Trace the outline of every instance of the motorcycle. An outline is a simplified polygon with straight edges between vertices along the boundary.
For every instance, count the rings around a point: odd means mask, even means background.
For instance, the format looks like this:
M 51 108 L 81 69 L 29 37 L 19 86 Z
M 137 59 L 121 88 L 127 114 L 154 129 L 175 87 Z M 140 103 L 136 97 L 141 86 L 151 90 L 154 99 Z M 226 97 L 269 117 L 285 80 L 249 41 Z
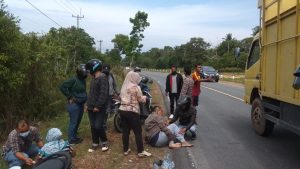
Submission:
M 142 104 L 141 102 L 140 107 L 140 118 L 143 125 L 146 119 L 153 110 L 152 101 L 152 96 L 150 93 L 150 89 L 148 85 L 148 83 L 152 83 L 153 82 L 146 77 L 144 76 L 143 75 L 142 80 L 139 85 L 141 87 L 142 93 L 145 97 L 146 95 L 146 103 Z M 114 117 L 114 126 L 117 132 L 122 132 L 121 120 L 120 113 L 117 111 L 116 110 Z M 118 107 L 117 110 L 121 104 L 119 100 L 118 102 L 115 103 L 119 105 L 115 106 Z

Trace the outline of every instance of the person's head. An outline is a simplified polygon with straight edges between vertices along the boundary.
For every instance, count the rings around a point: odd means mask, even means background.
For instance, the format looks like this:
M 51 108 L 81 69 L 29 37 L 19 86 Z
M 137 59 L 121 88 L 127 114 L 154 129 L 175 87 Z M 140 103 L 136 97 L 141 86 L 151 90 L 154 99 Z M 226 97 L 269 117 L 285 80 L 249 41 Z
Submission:
M 160 106 L 156 106 L 154 109 L 154 113 L 160 116 L 163 116 L 164 114 L 163 108 Z
M 171 74 L 176 74 L 177 70 L 177 66 L 176 65 L 172 65 L 171 68 Z
M 104 64 L 103 67 L 102 72 L 107 75 L 109 74 L 111 69 L 110 65 L 106 64 Z
M 30 131 L 29 132 L 30 125 L 28 121 L 23 119 L 21 120 L 19 120 L 16 124 L 16 129 L 20 134 L 21 137 L 26 137 L 28 136 Z
M 191 75 L 191 68 L 189 66 L 185 66 L 184 69 L 185 76 L 186 75 L 188 76 Z
M 93 75 L 98 71 L 102 71 L 102 61 L 101 61 L 98 59 L 93 59 L 89 61 L 88 61 L 86 65 L 86 69 L 88 70 L 91 75 Z
M 141 79 L 140 75 L 136 72 L 130 71 L 127 75 L 126 77 L 130 83 L 138 85 L 141 81 Z
M 201 65 L 200 64 L 196 64 L 195 66 L 195 70 L 199 73 L 201 72 Z
M 62 139 L 62 133 L 60 129 L 56 128 L 52 128 L 47 132 L 46 141 L 49 142 L 54 141 Z
M 190 109 L 191 105 L 191 98 L 187 96 L 181 96 L 178 101 L 178 107 L 182 110 L 186 111 Z
M 86 67 L 86 65 L 84 64 L 80 64 L 76 69 L 76 73 L 78 78 L 84 80 L 82 79 L 86 79 L 88 74 Z

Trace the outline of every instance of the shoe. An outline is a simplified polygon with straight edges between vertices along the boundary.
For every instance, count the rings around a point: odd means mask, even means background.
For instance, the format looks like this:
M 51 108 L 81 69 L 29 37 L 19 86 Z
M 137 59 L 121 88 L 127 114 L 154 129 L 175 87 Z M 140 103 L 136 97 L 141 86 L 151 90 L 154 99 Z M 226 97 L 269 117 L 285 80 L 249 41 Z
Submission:
M 129 149 L 125 152 L 124 153 L 125 156 L 129 155 L 129 154 L 131 151 L 131 149 Z
M 101 149 L 103 153 L 104 152 L 106 151 L 109 150 L 109 148 L 107 144 L 103 144 Z
M 93 152 L 97 150 L 98 149 L 98 145 L 94 144 L 88 149 L 88 152 L 92 153 Z
M 69 141 L 69 144 L 72 145 L 80 144 L 83 140 L 81 139 L 77 139 L 75 140 Z
M 147 157 L 151 157 L 152 155 L 152 154 L 146 151 L 141 152 L 143 153 L 138 153 L 138 157 L 140 158 Z

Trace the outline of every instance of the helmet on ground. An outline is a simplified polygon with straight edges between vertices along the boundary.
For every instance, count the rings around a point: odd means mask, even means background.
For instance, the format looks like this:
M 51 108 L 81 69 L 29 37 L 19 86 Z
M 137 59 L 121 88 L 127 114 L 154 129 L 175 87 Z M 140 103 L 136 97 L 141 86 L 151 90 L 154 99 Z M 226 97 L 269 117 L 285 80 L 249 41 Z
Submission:
M 178 104 L 179 108 L 183 109 L 181 110 L 186 110 L 190 108 L 191 104 L 191 98 L 187 96 L 181 96 L 178 101 Z
M 100 70 L 101 72 L 102 68 L 102 61 L 101 61 L 98 59 L 93 59 L 89 61 L 88 62 L 86 65 L 86 69 L 90 72 L 88 73 L 93 74 L 98 70 Z
M 80 79 L 84 79 L 87 78 L 88 73 L 86 67 L 86 65 L 84 64 L 80 64 L 76 69 L 76 73 L 78 78 Z

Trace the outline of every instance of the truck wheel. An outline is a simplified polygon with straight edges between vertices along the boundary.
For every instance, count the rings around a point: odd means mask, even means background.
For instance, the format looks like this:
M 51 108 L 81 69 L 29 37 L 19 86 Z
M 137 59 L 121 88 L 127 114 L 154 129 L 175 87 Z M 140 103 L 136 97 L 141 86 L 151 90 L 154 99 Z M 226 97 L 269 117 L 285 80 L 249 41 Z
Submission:
M 261 136 L 269 136 L 273 131 L 274 127 L 274 123 L 264 118 L 264 114 L 265 114 L 262 104 L 261 100 L 258 98 L 257 98 L 253 101 L 252 106 L 251 113 L 251 117 L 252 125 L 256 133 Z

